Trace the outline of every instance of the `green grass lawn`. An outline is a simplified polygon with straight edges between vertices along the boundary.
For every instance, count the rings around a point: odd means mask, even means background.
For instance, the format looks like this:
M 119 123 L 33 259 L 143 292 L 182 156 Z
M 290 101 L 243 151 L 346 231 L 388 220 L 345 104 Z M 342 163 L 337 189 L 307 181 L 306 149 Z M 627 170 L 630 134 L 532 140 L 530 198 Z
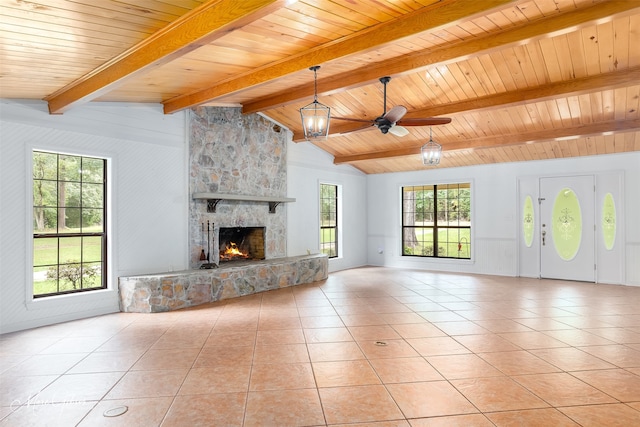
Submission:
M 34 295 L 47 294 L 61 291 L 74 290 L 72 282 L 61 278 L 59 283 L 55 280 L 47 278 L 47 271 L 54 265 L 83 261 L 83 267 L 99 267 L 102 260 L 102 238 L 98 236 L 89 236 L 85 237 L 66 237 L 36 238 L 33 243 L 34 265 Z M 101 287 L 101 277 L 98 275 L 90 278 L 83 277 L 83 283 L 82 288 Z M 97 231 L 102 230 L 98 227 Z M 76 230 L 68 230 L 72 232 Z
M 440 229 L 438 239 L 438 256 L 444 257 L 461 258 L 470 258 L 470 229 Z M 433 230 L 429 228 L 415 228 L 417 243 L 414 247 L 404 247 L 404 255 L 431 256 L 434 254 L 433 241 Z M 460 251 L 458 245 L 461 244 Z

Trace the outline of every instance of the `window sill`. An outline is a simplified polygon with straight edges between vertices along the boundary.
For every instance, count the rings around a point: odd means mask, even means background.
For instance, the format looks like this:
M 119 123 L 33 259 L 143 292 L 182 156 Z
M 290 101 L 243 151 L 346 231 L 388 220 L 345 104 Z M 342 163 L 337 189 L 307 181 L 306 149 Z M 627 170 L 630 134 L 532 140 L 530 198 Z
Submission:
M 105 302 L 110 301 L 113 297 L 117 302 L 118 291 L 115 289 L 102 289 L 100 290 L 90 291 L 70 294 L 60 295 L 38 298 L 33 298 L 31 295 L 27 297 L 26 308 L 30 311 L 43 310 L 63 307 L 68 305 L 89 304 L 94 304 L 98 302 Z

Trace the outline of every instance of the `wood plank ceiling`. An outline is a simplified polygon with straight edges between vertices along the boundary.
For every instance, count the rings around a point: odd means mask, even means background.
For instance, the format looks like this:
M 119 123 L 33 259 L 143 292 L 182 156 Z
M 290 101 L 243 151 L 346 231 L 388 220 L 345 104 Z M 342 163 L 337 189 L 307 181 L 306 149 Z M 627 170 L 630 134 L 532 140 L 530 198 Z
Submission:
M 61 114 L 91 101 L 162 103 L 167 114 L 204 105 L 241 106 L 244 113 L 261 113 L 291 130 L 295 141 L 303 141 L 299 109 L 313 100 L 314 86 L 311 66 L 318 65 L 318 100 L 331 108 L 332 116 L 373 120 L 383 113 L 383 92 L 379 77 L 392 76 L 387 89 L 387 109 L 402 104 L 409 110 L 405 118 L 450 116 L 452 123 L 431 127 L 411 126 L 402 138 L 375 129 L 350 133 L 362 124 L 332 119 L 329 139 L 310 142 L 334 156 L 336 164 L 349 164 L 368 174 L 424 169 L 418 151 L 431 136 L 444 147 L 439 168 L 640 151 L 640 0 L 485 0 L 479 1 L 421 0 L 0 0 L 0 98 L 46 99 L 52 114 Z

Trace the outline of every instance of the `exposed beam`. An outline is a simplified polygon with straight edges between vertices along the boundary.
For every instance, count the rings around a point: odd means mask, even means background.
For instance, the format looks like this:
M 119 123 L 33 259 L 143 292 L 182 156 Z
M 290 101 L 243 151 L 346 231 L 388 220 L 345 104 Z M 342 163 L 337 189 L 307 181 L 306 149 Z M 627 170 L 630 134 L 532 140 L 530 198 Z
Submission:
M 49 105 L 50 114 L 59 114 L 76 104 L 87 102 L 111 90 L 116 86 L 123 83 L 126 79 L 145 71 L 152 67 L 166 63 L 222 36 L 233 30 L 246 25 L 284 6 L 286 0 L 210 0 L 170 24 L 128 50 L 57 92 L 45 98 Z
M 640 66 L 627 69 L 570 80 L 564 81 L 508 92 L 489 95 L 472 99 L 448 103 L 411 111 L 404 118 L 411 118 L 432 117 L 458 113 L 466 111 L 485 109 L 496 107 L 505 107 L 528 102 L 538 102 L 563 96 L 574 96 L 599 90 L 607 90 L 629 85 L 632 82 L 640 82 Z M 353 122 L 333 121 L 330 127 L 331 137 L 362 128 L 362 123 Z M 292 139 L 296 142 L 304 141 L 304 135 L 295 133 Z
M 425 69 L 432 65 L 460 61 L 470 56 L 488 52 L 533 39 L 554 36 L 563 32 L 573 31 L 577 27 L 584 26 L 603 19 L 613 20 L 615 16 L 632 11 L 640 6 L 638 2 L 622 0 L 597 3 L 591 6 L 562 14 L 540 19 L 499 33 L 492 33 L 484 37 L 475 38 L 444 48 L 419 51 L 377 63 L 348 72 L 318 80 L 318 91 L 320 95 L 328 95 L 339 91 L 372 83 L 382 76 L 396 76 Z M 293 103 L 312 96 L 314 92 L 314 86 L 310 84 L 282 92 L 272 96 L 243 105 L 243 113 L 261 112 Z
M 284 60 L 258 68 L 195 93 L 177 97 L 163 104 L 165 113 L 171 113 L 211 101 L 217 98 L 251 88 L 305 69 L 350 55 L 370 50 L 412 35 L 453 23 L 462 19 L 467 19 L 511 2 L 513 0 L 494 0 L 472 1 L 443 0 L 431 6 L 422 8 L 398 18 L 368 28 L 353 34 L 292 56 Z
M 444 151 L 449 151 L 490 148 L 502 146 L 531 143 L 548 140 L 561 139 L 567 139 L 597 135 L 608 132 L 619 132 L 636 131 L 640 129 L 640 119 L 622 121 L 608 121 L 579 126 L 549 129 L 524 133 L 481 138 L 450 142 L 441 142 Z M 335 157 L 334 164 L 339 164 L 406 156 L 420 154 L 420 146 L 399 149 Z

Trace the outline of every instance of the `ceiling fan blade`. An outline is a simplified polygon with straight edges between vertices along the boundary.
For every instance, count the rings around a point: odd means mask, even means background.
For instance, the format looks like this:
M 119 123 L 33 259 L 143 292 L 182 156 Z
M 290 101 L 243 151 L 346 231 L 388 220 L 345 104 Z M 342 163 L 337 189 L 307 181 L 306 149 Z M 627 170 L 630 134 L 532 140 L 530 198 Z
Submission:
M 430 118 L 409 118 L 397 121 L 396 123 L 403 126 L 423 126 L 440 125 L 447 124 L 451 122 L 451 118 L 443 117 L 432 117 Z
M 336 117 L 333 116 L 329 118 L 332 120 L 338 120 L 349 121 L 358 122 L 374 124 L 374 120 L 360 119 L 352 118 L 348 118 Z
M 395 135 L 393 136 L 401 137 L 405 136 L 409 134 L 409 131 L 405 128 L 401 126 L 395 125 L 396 126 L 392 126 L 389 130 L 388 133 Z
M 338 135 L 343 135 L 351 133 L 364 131 L 369 130 L 375 128 L 373 124 L 370 123 L 361 127 L 352 130 L 344 131 L 346 132 L 342 132 Z
M 407 111 L 406 107 L 400 105 L 394 107 L 387 112 L 383 117 L 384 119 L 388 120 L 391 124 L 398 122 L 407 112 Z

